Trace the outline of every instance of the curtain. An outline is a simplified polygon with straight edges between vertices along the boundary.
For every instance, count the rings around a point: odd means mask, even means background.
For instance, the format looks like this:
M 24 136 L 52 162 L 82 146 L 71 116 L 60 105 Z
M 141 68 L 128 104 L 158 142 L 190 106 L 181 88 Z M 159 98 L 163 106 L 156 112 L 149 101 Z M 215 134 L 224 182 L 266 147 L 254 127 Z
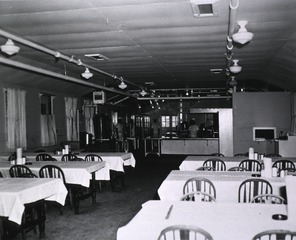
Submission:
M 41 123 L 41 146 L 51 146 L 56 144 L 57 143 L 56 126 L 55 119 L 55 115 L 51 114 L 51 115 L 42 114 L 40 119 Z
M 78 141 L 79 139 L 79 116 L 77 108 L 77 98 L 65 97 L 66 122 L 67 138 L 68 141 Z
M 291 101 L 291 123 L 290 134 L 294 136 L 296 136 L 296 93 L 291 93 L 291 99 L 290 97 Z
M 25 111 L 26 104 L 25 99 L 26 101 L 26 91 L 21 90 L 17 89 L 12 89 L 6 88 L 8 89 L 4 89 L 6 93 L 6 117 L 7 123 L 6 121 L 7 131 L 7 145 L 8 151 L 14 151 L 18 148 L 22 148 L 27 149 L 26 128 L 26 109 Z
M 95 110 L 95 108 L 94 107 L 90 107 L 86 105 L 91 105 L 91 101 L 86 101 L 84 102 L 85 108 L 84 114 L 85 120 L 85 128 L 86 132 L 93 135 L 94 137 L 94 123 L 93 118 Z

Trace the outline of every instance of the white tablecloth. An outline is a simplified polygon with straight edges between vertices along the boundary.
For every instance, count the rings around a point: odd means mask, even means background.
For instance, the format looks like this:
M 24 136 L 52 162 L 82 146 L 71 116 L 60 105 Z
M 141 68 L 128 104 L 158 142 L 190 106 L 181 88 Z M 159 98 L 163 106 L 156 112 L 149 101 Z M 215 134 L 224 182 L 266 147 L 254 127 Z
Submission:
M 92 178 L 92 173 L 100 170 L 104 171 L 105 166 L 105 162 L 90 162 L 80 161 L 66 162 L 56 161 L 52 162 L 46 161 L 42 161 L 44 162 L 32 162 L 32 165 L 25 165 L 28 167 L 38 176 L 39 175 L 39 171 L 42 166 L 51 164 L 59 166 L 63 171 L 65 176 L 66 183 L 71 184 L 75 184 L 80 185 L 85 187 L 89 187 L 90 181 Z M 9 162 L 0 162 L 0 170 L 2 173 L 4 177 L 9 177 L 9 170 L 12 165 L 11 166 Z M 109 169 L 108 172 L 109 174 Z M 102 179 L 97 179 L 100 180 Z
M 217 158 L 222 160 L 225 162 L 227 170 L 232 167 L 237 167 L 242 160 L 248 159 L 248 157 L 241 156 L 235 157 L 226 157 L 206 156 L 187 156 L 181 164 L 180 163 L 179 169 L 181 170 L 188 171 L 192 171 L 197 169 L 198 168 L 203 166 L 204 161 L 208 160 L 206 159 Z M 283 159 L 287 159 L 291 160 L 296 163 L 296 158 L 283 158 L 275 157 L 271 159 L 274 163 L 277 160 Z
M 249 240 L 260 232 L 273 229 L 283 230 L 283 229 L 296 231 L 296 222 L 288 215 L 288 220 L 282 221 L 272 219 L 272 214 L 287 214 L 286 205 L 256 204 L 247 204 L 235 203 L 231 204 L 223 203 L 207 203 L 185 202 L 149 201 L 144 204 L 138 214 L 126 225 L 118 229 L 117 236 L 117 240 L 146 240 L 157 239 L 162 229 L 172 225 L 191 225 L 199 227 L 210 233 L 214 240 Z M 172 204 L 173 206 L 170 216 L 166 219 L 167 214 Z
M 124 172 L 124 167 L 122 166 L 130 166 L 135 167 L 136 163 L 136 161 L 133 154 L 128 152 L 129 153 L 121 152 L 74 152 L 76 151 L 72 152 L 78 156 L 76 157 L 82 158 L 84 159 L 86 155 L 91 154 L 96 154 L 100 156 L 103 160 L 107 162 L 106 167 L 110 169 L 111 170 Z M 41 153 L 24 152 L 23 155 L 26 156 L 27 161 L 31 162 L 36 161 L 36 156 Z M 48 154 L 59 161 L 61 161 L 62 155 L 53 154 L 52 152 L 45 152 Z M 3 161 L 7 161 L 9 157 L 9 154 L 0 154 L 0 160 Z M 106 179 L 101 179 L 104 180 L 108 180 Z
M 162 183 L 158 190 L 158 194 L 161 200 L 180 200 L 183 194 L 183 186 L 187 180 L 193 177 L 204 177 L 212 181 L 215 186 L 216 190 L 216 202 L 231 202 L 235 203 L 238 202 L 238 190 L 241 183 L 242 182 L 247 179 L 252 178 L 252 172 L 222 172 L 200 171 L 185 171 L 173 170 Z M 275 194 L 284 195 L 285 182 L 284 178 L 272 178 L 266 179 L 270 182 L 273 188 L 273 193 Z
M 50 201 L 55 201 L 63 205 L 65 204 L 65 199 L 67 194 L 67 190 L 62 180 L 61 179 L 35 178 L 0 178 L 0 216 L 8 217 L 9 220 L 15 222 L 20 225 L 24 208 L 24 204 L 31 203 L 43 199 Z

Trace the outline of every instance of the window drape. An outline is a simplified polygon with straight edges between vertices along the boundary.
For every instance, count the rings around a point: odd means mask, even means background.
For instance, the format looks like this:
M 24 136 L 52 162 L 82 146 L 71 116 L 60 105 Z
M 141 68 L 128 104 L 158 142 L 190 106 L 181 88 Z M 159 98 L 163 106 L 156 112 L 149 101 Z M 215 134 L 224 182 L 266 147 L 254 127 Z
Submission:
M 40 119 L 41 125 L 41 146 L 51 146 L 56 144 L 57 143 L 56 126 L 55 119 L 55 115 L 52 114 L 48 115 L 43 114 Z
M 86 132 L 93 135 L 93 137 L 95 133 L 94 132 L 94 125 L 93 118 L 95 110 L 95 108 L 94 107 L 90 107 L 86 106 L 84 112 L 85 124 L 85 128 Z M 87 105 L 91 105 L 91 102 L 89 101 L 85 101 L 84 104 Z
M 8 88 L 4 89 L 6 98 L 5 100 L 6 106 L 6 116 L 7 138 L 7 147 L 10 152 L 14 151 L 18 148 L 23 148 L 26 150 L 27 146 L 26 131 L 26 91 L 18 89 L 12 89 Z
M 65 104 L 66 120 L 67 140 L 70 141 L 78 141 L 79 139 L 79 116 L 77 108 L 77 98 L 65 97 Z

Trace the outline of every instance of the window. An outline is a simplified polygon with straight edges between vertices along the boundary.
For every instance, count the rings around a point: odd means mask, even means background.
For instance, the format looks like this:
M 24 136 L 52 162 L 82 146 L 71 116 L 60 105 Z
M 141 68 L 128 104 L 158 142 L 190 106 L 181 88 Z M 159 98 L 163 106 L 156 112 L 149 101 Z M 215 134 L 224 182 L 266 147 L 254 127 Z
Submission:
M 170 128 L 170 116 L 162 116 L 161 119 L 161 124 L 162 128 Z

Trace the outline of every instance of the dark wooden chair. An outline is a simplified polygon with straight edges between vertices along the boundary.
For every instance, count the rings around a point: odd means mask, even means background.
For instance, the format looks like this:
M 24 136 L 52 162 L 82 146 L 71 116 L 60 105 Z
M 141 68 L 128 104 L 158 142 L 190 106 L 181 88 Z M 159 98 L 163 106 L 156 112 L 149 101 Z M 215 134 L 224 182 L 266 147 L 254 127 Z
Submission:
M 195 226 L 181 225 L 175 225 L 167 227 L 166 228 L 162 230 L 158 238 L 158 240 L 175 240 L 179 239 L 186 240 L 213 240 L 212 236 L 207 232 L 204 230 L 200 228 Z
M 278 169 L 278 175 L 279 175 L 281 170 L 288 170 L 295 169 L 295 165 L 291 160 L 285 159 L 281 159 L 283 160 L 278 160 L 273 163 L 272 167 L 274 167 Z
M 36 156 L 36 161 L 52 161 L 52 156 L 48 154 L 44 153 L 41 153 Z
M 32 172 L 29 167 L 28 167 L 24 165 L 14 165 L 10 167 L 9 171 L 10 177 L 14 178 L 19 177 L 22 175 L 27 174 L 32 174 Z
M 226 166 L 224 161 L 220 159 L 216 158 L 210 158 L 212 159 L 207 159 L 203 164 L 204 167 L 211 167 L 215 170 L 213 171 L 226 171 Z
M 61 161 L 77 161 L 77 156 L 73 154 L 69 153 L 70 154 L 64 154 L 61 159 Z
M 103 160 L 99 155 L 93 154 L 89 154 L 85 156 L 85 161 L 103 161 Z
M 254 197 L 258 196 L 256 195 L 268 194 L 272 194 L 273 192 L 272 186 L 267 180 L 263 179 L 255 178 L 251 178 L 253 179 L 248 179 L 242 182 L 239 187 L 238 194 L 238 202 L 245 203 L 250 203 Z
M 256 160 L 255 160 L 248 159 L 244 160 L 239 163 L 239 167 L 246 169 L 246 171 L 259 172 L 261 171 L 262 167 L 261 163 L 260 162 Z

